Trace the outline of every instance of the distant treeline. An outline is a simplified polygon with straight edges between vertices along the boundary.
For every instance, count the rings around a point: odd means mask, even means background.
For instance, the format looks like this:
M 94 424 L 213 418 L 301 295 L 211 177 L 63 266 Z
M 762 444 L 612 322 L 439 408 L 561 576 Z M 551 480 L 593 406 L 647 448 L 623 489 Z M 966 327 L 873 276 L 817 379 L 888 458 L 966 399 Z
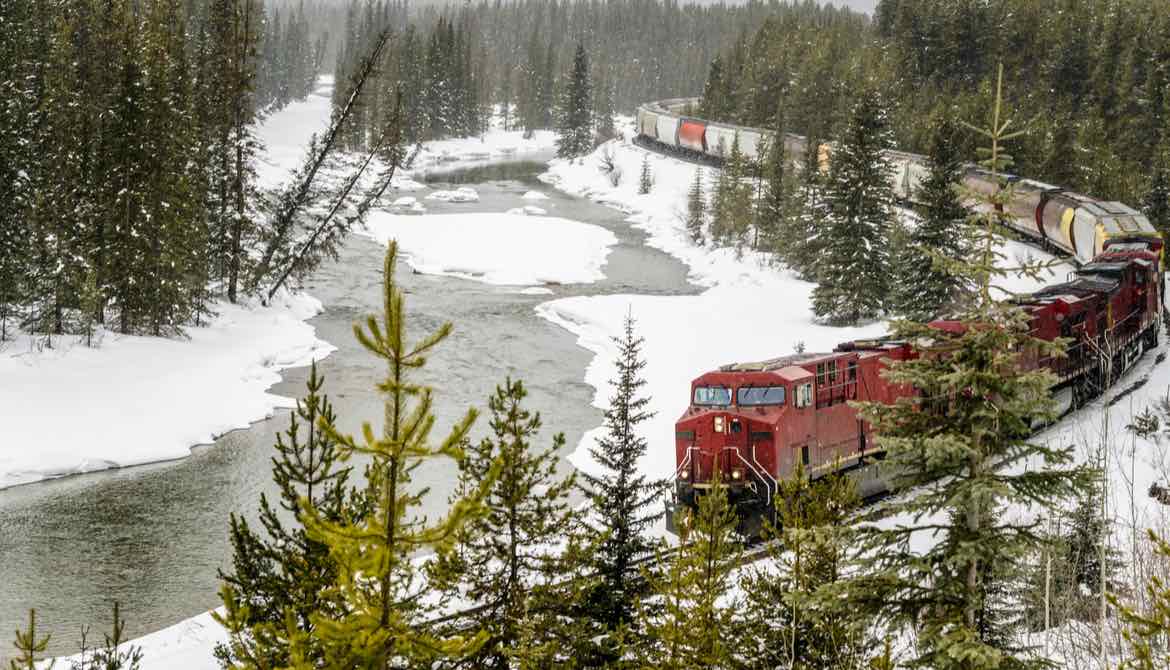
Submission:
M 591 71 L 593 113 L 602 129 L 615 112 L 632 112 L 635 106 L 650 99 L 695 95 L 701 90 L 711 59 L 772 17 L 793 32 L 777 37 L 809 44 L 817 35 L 803 32 L 808 25 L 852 25 L 855 35 L 866 28 L 866 16 L 812 2 L 750 2 L 745 4 L 701 6 L 661 0 L 562 1 L 554 0 L 513 0 L 426 6 L 409 12 L 405 3 L 355 0 L 348 5 L 344 32 L 339 38 L 337 81 L 345 81 L 364 49 L 386 25 L 396 30 L 395 44 L 386 56 L 381 73 L 384 82 L 364 101 L 370 110 L 351 132 L 350 145 L 358 146 L 378 132 L 394 88 L 401 82 L 405 90 L 404 108 L 409 119 L 407 138 L 422 139 L 479 132 L 483 127 L 490 111 L 501 105 L 508 126 L 528 130 L 556 127 L 553 111 L 564 87 L 578 41 L 585 46 Z
M 992 96 L 991 83 L 997 63 L 1003 62 L 1007 75 L 1006 93 L 1021 129 L 1028 120 L 1028 133 L 1016 142 L 1013 172 L 1104 198 L 1144 207 L 1164 231 L 1170 226 L 1165 203 L 1170 98 L 1170 3 L 1160 0 L 881 0 L 872 23 L 846 15 L 789 14 L 772 16 L 752 34 L 739 40 L 710 65 L 701 113 L 715 119 L 771 128 L 779 110 L 788 131 L 833 139 L 843 127 L 853 102 L 867 90 L 879 90 L 889 110 L 898 148 L 926 153 L 934 120 L 943 115 L 966 120 L 981 119 Z M 959 150 L 971 156 L 973 136 Z

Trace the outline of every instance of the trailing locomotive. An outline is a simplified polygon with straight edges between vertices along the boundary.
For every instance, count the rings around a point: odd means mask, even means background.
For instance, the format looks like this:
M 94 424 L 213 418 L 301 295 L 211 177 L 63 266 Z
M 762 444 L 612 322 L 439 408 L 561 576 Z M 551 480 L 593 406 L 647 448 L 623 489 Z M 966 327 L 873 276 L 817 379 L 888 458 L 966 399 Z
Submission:
M 889 384 L 880 373 L 890 362 L 913 358 L 918 354 L 909 343 L 884 338 L 841 343 L 832 352 L 795 354 L 762 362 L 726 365 L 697 377 L 691 384 L 689 406 L 675 424 L 675 504 L 692 506 L 718 473 L 740 515 L 744 531 L 752 534 L 773 511 L 779 482 L 792 475 L 800 464 L 811 479 L 844 470 L 855 480 L 860 496 L 869 497 L 883 492 L 887 485 L 877 465 L 885 455 L 874 441 L 871 427 L 859 417 L 849 401 L 893 402 L 909 390 Z M 1066 281 L 1015 301 L 1030 315 L 1033 335 L 1046 340 L 1070 339 L 1066 357 L 1058 359 L 1023 359 L 1023 366 L 1049 368 L 1058 381 L 1052 389 L 1062 412 L 1075 408 L 1109 387 L 1148 350 L 1157 347 L 1163 314 L 1162 240 L 1141 235 L 1105 239 L 1103 252 L 1081 267 Z M 941 320 L 929 325 L 945 331 L 959 326 L 956 322 Z
M 1024 236 L 1053 250 L 1068 254 L 1082 264 L 1088 262 L 1104 251 L 1106 240 L 1138 236 L 1157 237 L 1157 232 L 1146 217 L 1123 203 L 1101 201 L 1054 186 L 1031 180 L 1009 177 L 1014 184 L 1015 197 L 1006 208 L 1009 225 Z M 642 105 L 637 111 L 637 130 L 640 138 L 674 151 L 687 152 L 718 160 L 724 159 L 738 137 L 740 150 L 747 160 L 757 160 L 774 137 L 771 131 L 705 121 L 686 115 L 697 103 L 698 99 L 673 99 Z M 891 150 L 887 155 L 893 166 L 890 178 L 897 197 L 913 203 L 928 171 L 926 156 Z M 966 187 L 979 192 L 988 192 L 999 187 L 986 171 L 972 165 L 967 168 L 963 180 Z M 800 135 L 784 134 L 783 141 L 786 154 L 793 158 L 803 155 L 808 140 Z M 826 143 L 818 149 L 822 165 L 826 167 L 833 147 Z

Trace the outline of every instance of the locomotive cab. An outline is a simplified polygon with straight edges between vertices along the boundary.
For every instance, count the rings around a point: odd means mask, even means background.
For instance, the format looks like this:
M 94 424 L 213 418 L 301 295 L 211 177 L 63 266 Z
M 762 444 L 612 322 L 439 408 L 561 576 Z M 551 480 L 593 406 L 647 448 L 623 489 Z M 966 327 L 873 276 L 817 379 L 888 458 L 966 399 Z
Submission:
M 872 342 L 870 348 L 855 345 L 828 353 L 795 355 L 763 362 L 729 365 L 697 377 L 691 385 L 688 407 L 676 423 L 675 504 L 693 508 L 717 478 L 727 489 L 730 502 L 736 507 L 744 535 L 756 536 L 764 519 L 772 520 L 779 482 L 802 468 L 806 477 L 817 478 L 837 470 L 855 467 L 876 453 L 866 428 L 849 401 L 873 399 L 866 389 L 876 388 L 881 360 L 905 347 Z M 673 505 L 668 504 L 668 528 L 673 530 Z

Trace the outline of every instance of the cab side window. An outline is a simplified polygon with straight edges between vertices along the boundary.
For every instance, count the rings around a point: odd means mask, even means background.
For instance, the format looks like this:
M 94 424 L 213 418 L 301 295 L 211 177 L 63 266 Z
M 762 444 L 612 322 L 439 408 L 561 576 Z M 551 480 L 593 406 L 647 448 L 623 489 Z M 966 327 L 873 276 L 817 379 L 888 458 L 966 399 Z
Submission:
M 795 387 L 794 392 L 794 407 L 801 408 L 811 405 L 812 401 L 812 383 L 805 383 Z

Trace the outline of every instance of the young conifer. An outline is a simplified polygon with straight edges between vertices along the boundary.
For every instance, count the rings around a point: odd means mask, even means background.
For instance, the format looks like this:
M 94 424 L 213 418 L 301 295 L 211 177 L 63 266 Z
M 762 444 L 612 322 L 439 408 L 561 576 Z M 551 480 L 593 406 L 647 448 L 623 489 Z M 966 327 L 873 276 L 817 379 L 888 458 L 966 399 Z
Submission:
M 496 468 L 499 474 L 484 500 L 488 510 L 484 516 L 472 519 L 458 533 L 458 543 L 454 552 L 444 559 L 454 579 L 450 587 L 479 610 L 469 619 L 489 636 L 485 645 L 469 660 L 471 667 L 506 670 L 527 626 L 540 604 L 533 594 L 534 589 L 549 586 L 562 577 L 556 550 L 568 533 L 576 516 L 567 499 L 575 484 L 575 476 L 556 478 L 558 454 L 565 444 L 563 434 L 556 434 L 547 448 L 538 450 L 531 442 L 543 427 L 539 413 L 532 413 L 522 405 L 528 393 L 521 382 L 508 379 L 489 400 L 492 435 L 469 447 L 459 465 L 458 495 L 475 491 Z
M 729 502 L 727 488 L 717 481 L 707 494 L 701 497 L 697 511 L 679 512 L 679 548 L 674 553 L 660 549 L 656 563 L 665 567 L 659 575 L 647 569 L 644 574 L 655 595 L 638 607 L 638 619 L 646 640 L 636 654 L 642 667 L 672 670 L 732 668 L 743 650 L 737 642 L 736 615 L 739 609 L 738 598 L 731 596 L 733 571 L 738 566 L 743 544 L 736 530 L 738 521 L 734 509 Z
M 1021 355 L 1063 356 L 1061 343 L 1041 341 L 1030 334 L 1028 316 L 1017 306 L 993 298 L 994 281 L 1007 273 L 999 247 L 999 215 L 995 206 L 1011 199 L 1011 187 L 1000 179 L 1001 190 L 982 198 L 985 206 L 975 220 L 979 233 L 971 257 L 943 265 L 976 288 L 976 298 L 961 315 L 962 328 L 944 332 L 920 323 L 895 322 L 894 337 L 926 347 L 916 359 L 894 363 L 884 374 L 889 382 L 919 391 L 890 405 L 873 402 L 861 404 L 862 416 L 872 423 L 897 492 L 906 492 L 872 508 L 860 529 L 871 557 L 870 570 L 852 582 L 848 590 L 855 607 L 898 625 L 916 626 L 918 638 L 914 663 L 938 669 L 1024 667 L 1039 662 L 998 627 L 994 611 L 999 567 L 1022 563 L 1042 542 L 1029 523 L 1006 511 L 1016 506 L 1050 507 L 1083 487 L 1088 471 L 1073 465 L 1070 450 L 1030 440 L 1032 422 L 1054 418 L 1050 371 L 1022 368 Z M 990 142 L 984 164 L 994 177 L 1002 174 L 1007 162 L 1002 143 L 1018 135 L 1003 118 L 1000 87 L 988 129 L 978 129 Z M 926 531 L 933 539 L 931 546 L 911 551 L 911 539 Z M 1020 271 L 1036 272 L 1034 265 Z
M 918 210 L 919 219 L 909 232 L 907 243 L 894 261 L 899 268 L 893 308 L 906 317 L 921 321 L 930 321 L 957 306 L 965 288 L 962 278 L 946 271 L 934 258 L 939 256 L 952 262 L 964 258 L 969 250 L 969 235 L 966 223 L 967 212 L 960 202 L 958 190 L 964 170 L 964 162 L 959 150 L 957 124 L 948 117 L 943 117 L 934 123 L 930 152 L 928 158 L 928 174 L 922 184 L 918 199 L 922 203 Z
M 599 475 L 583 474 L 585 491 L 592 503 L 592 516 L 586 530 L 591 547 L 587 566 L 595 577 L 578 596 L 580 610 L 596 626 L 592 637 L 597 640 L 593 653 L 600 659 L 616 659 L 618 643 L 615 635 L 635 622 L 636 605 L 649 589 L 638 568 L 639 562 L 652 554 L 654 546 L 645 533 L 662 515 L 649 510 L 661 493 L 663 483 L 651 480 L 638 470 L 638 463 L 647 450 L 647 440 L 638 434 L 639 426 L 654 415 L 648 410 L 649 398 L 640 395 L 646 383 L 641 374 L 646 364 L 641 352 L 644 340 L 636 335 L 634 317 L 626 316 L 623 337 L 614 339 L 618 346 L 617 375 L 610 383 L 615 392 L 605 413 L 606 433 L 589 452 L 605 472 Z
M 653 183 L 651 170 L 649 162 L 649 153 L 644 151 L 641 168 L 638 194 L 649 194 Z
M 763 187 L 763 195 L 759 204 L 756 217 L 760 248 L 777 253 L 785 244 L 782 233 L 783 221 L 787 208 L 789 183 L 784 144 L 785 128 L 784 123 L 783 106 L 778 106 L 772 139 L 768 143 L 762 171 Z
M 688 203 L 686 225 L 687 230 L 693 243 L 700 246 L 705 243 L 706 207 L 704 189 L 703 168 L 696 168 L 695 177 L 688 195 Z
M 277 437 L 272 475 L 280 493 L 279 508 L 292 515 L 289 523 L 262 492 L 259 509 L 262 533 L 253 530 L 242 516 L 230 516 L 230 538 L 233 550 L 231 571 L 219 573 L 225 587 L 221 592 L 227 614 L 221 622 L 230 632 L 228 643 L 217 647 L 216 655 L 225 666 L 256 661 L 268 667 L 280 667 L 290 663 L 289 642 L 284 635 L 286 619 L 290 617 L 313 642 L 306 655 L 319 660 L 323 652 L 315 643 L 313 614 L 338 605 L 327 592 L 337 577 L 337 568 L 326 544 L 309 536 L 304 527 L 302 501 L 308 502 L 325 518 L 337 522 L 348 516 L 361 517 L 367 513 L 365 498 L 349 488 L 350 467 L 339 467 L 337 441 L 321 424 L 333 424 L 337 418 L 327 396 L 321 394 L 324 382 L 313 362 L 307 384 L 308 393 L 291 414 L 289 428 Z
M 483 498 L 495 483 L 498 467 L 487 472 L 475 490 L 454 501 L 448 513 L 433 523 L 416 515 L 426 491 L 411 485 L 411 473 L 424 462 L 438 458 L 460 460 L 465 456 L 461 447 L 477 413 L 469 409 L 437 446 L 430 439 L 434 422 L 432 389 L 413 379 L 430 354 L 453 330 L 448 322 L 414 344 L 407 341 L 404 296 L 394 280 L 398 245 L 391 241 L 385 257 L 382 319 L 369 316 L 364 327 L 354 325 L 355 336 L 366 349 L 387 362 L 387 376 L 377 387 L 386 397 L 383 424 L 379 432 L 367 421 L 359 438 L 342 434 L 334 422 L 319 421 L 320 428 L 335 440 L 342 462 L 356 455 L 369 459 L 367 474 L 370 512 L 361 516 L 343 515 L 342 521 L 331 521 L 325 511 L 303 500 L 302 512 L 310 538 L 326 544 L 338 567 L 332 591 L 340 605 L 312 614 L 316 632 L 309 636 L 288 620 L 294 666 L 316 666 L 306 653 L 312 649 L 312 637 L 321 640 L 325 666 L 378 669 L 403 666 L 426 667 L 443 659 L 468 657 L 481 647 L 487 637 L 482 632 L 445 636 L 432 633 L 424 623 L 434 607 L 423 597 L 429 589 L 414 558 L 423 550 L 449 551 L 464 526 L 483 511 Z
M 821 171 L 819 141 L 813 137 L 808 137 L 802 158 L 794 196 L 788 202 L 781 234 L 784 240 L 778 251 L 780 260 L 805 280 L 814 282 L 818 266 L 816 260 L 823 241 L 822 232 L 828 212 L 824 189 L 824 176 Z
M 833 152 L 826 193 L 829 213 L 818 241 L 819 250 L 816 259 L 818 285 L 813 293 L 813 310 L 816 316 L 833 325 L 850 325 L 880 316 L 888 299 L 890 284 L 889 232 L 894 213 L 894 196 L 889 179 L 891 164 L 884 152 L 893 147 L 893 137 L 884 102 L 876 90 L 870 88 L 860 96 L 851 113 L 848 124 Z
M 41 655 L 46 651 L 50 638 L 47 634 L 44 638 L 38 638 L 35 609 L 30 609 L 28 627 L 23 631 L 19 630 L 15 631 L 15 639 L 14 646 L 18 653 L 18 657 L 10 661 L 11 670 L 35 670 L 41 660 Z
M 849 668 L 863 666 L 868 651 L 865 618 L 845 606 L 837 593 L 856 557 L 849 522 L 861 503 L 852 481 L 845 476 L 832 476 L 811 482 L 800 468 L 792 477 L 782 482 L 776 500 L 778 528 L 767 528 L 765 535 L 782 540 L 770 553 L 769 560 L 746 571 L 742 626 L 750 633 L 744 651 L 750 668 L 801 667 Z
M 1130 655 L 1121 666 L 1123 670 L 1170 670 L 1170 657 L 1166 652 L 1166 642 L 1170 637 L 1170 581 L 1154 574 L 1145 588 L 1145 609 L 1141 611 L 1134 607 L 1123 605 L 1114 596 L 1113 605 L 1118 608 L 1120 618 L 1126 625 L 1124 636 L 1130 647 Z M 1148 531 L 1148 537 L 1157 556 L 1164 562 L 1170 562 L 1170 542 L 1157 536 L 1153 531 Z
M 557 140 L 557 157 L 572 157 L 586 154 L 592 149 L 593 135 L 593 117 L 588 56 L 583 44 L 578 43 L 567 86 L 559 113 L 559 134 Z M 550 48 L 550 59 L 553 53 Z
M 1155 158 L 1153 168 L 1142 204 L 1143 212 L 1155 227 L 1159 231 L 1165 236 L 1170 235 L 1170 150 L 1162 149 Z

